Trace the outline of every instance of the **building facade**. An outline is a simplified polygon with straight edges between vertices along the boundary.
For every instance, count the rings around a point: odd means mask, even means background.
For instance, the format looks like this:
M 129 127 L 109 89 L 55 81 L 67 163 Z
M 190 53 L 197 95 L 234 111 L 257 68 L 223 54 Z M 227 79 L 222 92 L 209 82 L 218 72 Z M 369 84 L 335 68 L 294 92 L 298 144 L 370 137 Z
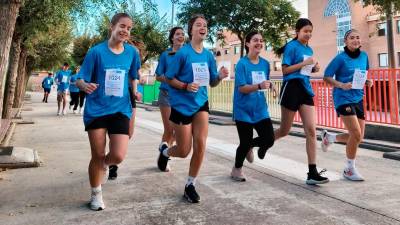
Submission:
M 319 62 L 321 69 L 317 76 L 321 77 L 328 63 L 339 53 L 343 51 L 344 44 L 343 40 L 345 32 L 352 28 L 359 30 L 361 35 L 362 43 L 362 50 L 366 51 L 369 57 L 370 67 L 376 69 L 388 67 L 387 34 L 386 23 L 382 16 L 371 6 L 363 7 L 362 2 L 355 2 L 352 0 L 309 0 L 308 9 L 308 15 L 314 26 L 313 35 L 309 45 L 313 48 L 315 57 Z M 217 62 L 219 66 L 224 65 L 230 68 L 230 77 L 234 79 L 234 68 L 240 58 L 240 41 L 236 35 L 226 31 L 224 32 L 225 42 L 218 41 L 215 46 L 214 51 L 216 55 Z M 261 55 L 269 61 L 271 66 L 271 76 L 275 78 L 282 77 L 281 66 L 281 59 L 274 54 L 271 48 L 267 45 Z M 400 14 L 394 15 L 394 26 L 393 24 L 396 67 L 400 69 Z

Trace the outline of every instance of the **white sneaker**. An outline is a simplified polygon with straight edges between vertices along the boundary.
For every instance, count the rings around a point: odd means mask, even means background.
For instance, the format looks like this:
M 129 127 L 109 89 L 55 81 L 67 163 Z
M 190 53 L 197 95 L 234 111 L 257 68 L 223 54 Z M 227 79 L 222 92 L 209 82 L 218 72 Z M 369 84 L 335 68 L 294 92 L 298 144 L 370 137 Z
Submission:
M 233 167 L 232 170 L 231 174 L 231 178 L 235 181 L 241 182 L 245 182 L 246 180 L 246 179 L 242 171 L 242 168 L 237 168 Z
M 62 113 L 62 115 L 66 115 L 67 113 L 65 109 L 64 109 Z
M 61 112 L 59 110 L 57 113 L 57 116 L 60 116 L 61 114 Z
M 79 108 L 79 114 L 83 115 L 82 114 L 82 108 Z
M 343 172 L 343 174 L 344 178 L 345 178 L 352 181 L 364 181 L 364 179 L 361 175 L 357 170 L 356 168 L 345 168 Z
M 73 110 L 73 114 L 77 114 L 76 110 Z
M 331 145 L 333 144 L 329 142 L 328 137 L 327 139 L 328 134 L 327 130 L 323 130 L 320 135 L 321 139 L 321 148 L 323 152 L 327 152 L 330 145 Z
M 102 194 L 102 192 L 94 192 L 92 191 L 90 202 L 90 209 L 93 210 L 98 211 L 103 210 L 105 209 L 105 205 L 103 201 Z

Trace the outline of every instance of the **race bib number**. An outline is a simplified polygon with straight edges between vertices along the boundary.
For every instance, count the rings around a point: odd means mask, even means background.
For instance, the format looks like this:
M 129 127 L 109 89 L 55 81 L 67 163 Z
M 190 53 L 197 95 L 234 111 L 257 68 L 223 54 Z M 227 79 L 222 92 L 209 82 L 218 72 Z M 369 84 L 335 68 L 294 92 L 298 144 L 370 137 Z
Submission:
M 51 83 L 51 81 L 49 80 L 47 80 L 47 84 L 50 85 Z
M 210 75 L 208 65 L 207 63 L 192 63 L 193 75 L 193 82 L 199 84 L 199 86 L 208 86 L 210 81 Z
M 63 74 L 62 81 L 60 82 L 65 83 L 69 82 L 68 81 L 68 76 L 64 75 Z
M 303 67 L 302 68 L 300 72 L 300 74 L 307 76 L 311 76 L 312 70 L 315 65 L 316 64 L 310 64 L 312 65 L 307 65 Z M 304 61 L 311 57 L 312 56 L 304 55 L 303 56 L 303 61 Z
M 363 89 L 366 81 L 367 79 L 367 71 L 365 70 L 355 69 L 355 71 L 353 77 L 352 85 L 352 89 Z
M 125 70 L 115 69 L 106 69 L 105 84 L 105 95 L 107 96 L 111 96 L 122 97 L 124 92 Z
M 266 80 L 265 78 L 265 74 L 264 71 L 252 71 L 252 83 L 253 85 L 262 83 L 262 82 Z

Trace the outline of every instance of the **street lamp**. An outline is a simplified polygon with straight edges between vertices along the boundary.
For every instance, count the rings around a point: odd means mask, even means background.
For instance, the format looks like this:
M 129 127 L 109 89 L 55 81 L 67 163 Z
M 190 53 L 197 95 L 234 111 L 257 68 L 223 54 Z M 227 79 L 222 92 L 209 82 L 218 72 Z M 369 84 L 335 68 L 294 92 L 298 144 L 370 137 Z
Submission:
M 171 22 L 171 26 L 175 25 L 174 24 L 174 12 L 175 4 L 179 2 L 179 0 L 171 0 L 172 5 L 172 9 Z

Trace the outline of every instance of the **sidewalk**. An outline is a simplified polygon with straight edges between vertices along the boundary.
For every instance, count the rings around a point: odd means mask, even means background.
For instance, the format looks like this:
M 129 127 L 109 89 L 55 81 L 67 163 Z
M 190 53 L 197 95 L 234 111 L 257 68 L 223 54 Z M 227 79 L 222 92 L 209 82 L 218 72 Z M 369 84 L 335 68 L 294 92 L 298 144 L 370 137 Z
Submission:
M 207 153 L 198 182 L 197 188 L 202 199 L 201 204 L 189 204 L 182 199 L 184 185 L 190 159 L 171 159 L 172 172 L 166 173 L 159 172 L 156 166 L 157 150 L 162 130 L 159 112 L 150 112 L 139 108 L 136 128 L 134 138 L 130 141 L 127 159 L 120 165 L 118 180 L 107 182 L 103 187 L 106 210 L 98 212 L 90 211 L 86 205 L 90 196 L 87 168 L 90 157 L 89 143 L 83 125 L 81 116 L 72 114 L 62 117 L 56 117 L 56 106 L 54 92 L 48 104 L 41 103 L 41 94 L 32 93 L 32 111 L 23 111 L 22 116 L 33 120 L 36 124 L 18 125 L 10 145 L 35 148 L 43 162 L 40 168 L 9 170 L 0 173 L 0 223 L 5 225 L 24 224 L 97 224 L 261 224 L 400 224 L 400 165 L 398 161 L 381 158 L 383 153 L 360 149 L 357 164 L 360 171 L 366 178 L 366 182 L 356 183 L 343 180 L 340 175 L 344 161 L 344 145 L 334 145 L 329 153 L 324 154 L 319 151 L 319 165 L 328 169 L 331 182 L 323 186 L 307 186 L 302 179 L 305 175 L 306 159 L 303 138 L 290 136 L 278 141 L 263 161 L 258 160 L 252 165 L 245 163 L 244 171 L 249 181 L 242 183 L 231 182 L 229 174 L 233 164 L 234 149 L 238 142 L 235 126 L 210 125 Z

